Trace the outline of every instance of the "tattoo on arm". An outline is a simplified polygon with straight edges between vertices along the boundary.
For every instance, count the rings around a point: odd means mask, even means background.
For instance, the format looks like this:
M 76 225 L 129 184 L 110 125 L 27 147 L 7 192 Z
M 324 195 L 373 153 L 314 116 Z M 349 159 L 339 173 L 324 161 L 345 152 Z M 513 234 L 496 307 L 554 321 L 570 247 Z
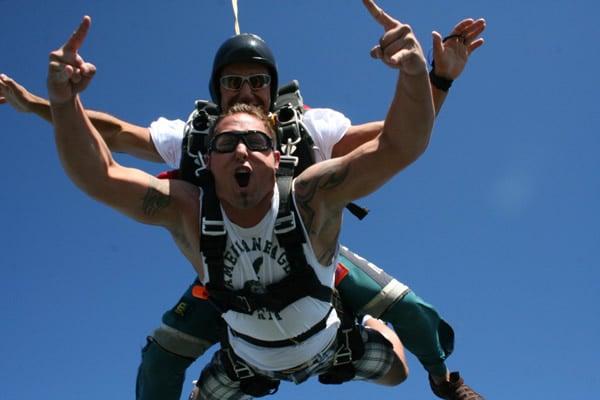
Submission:
M 326 190 L 332 190 L 336 188 L 345 181 L 349 173 L 349 167 L 347 166 L 337 170 L 333 170 L 333 171 L 322 176 L 319 180 L 320 182 L 319 189 Z
M 150 187 L 144 196 L 143 201 L 143 211 L 145 215 L 152 216 L 161 210 L 169 206 L 171 200 L 170 196 L 162 193 L 158 190 L 153 187 Z M 152 186 L 152 181 L 152 177 L 150 183 Z
M 304 222 L 308 231 L 311 232 L 311 228 L 314 221 L 315 213 L 310 204 L 314 197 L 317 190 L 335 190 L 339 185 L 345 181 L 349 173 L 349 167 L 345 167 L 339 170 L 334 170 L 324 174 L 317 179 L 300 179 L 297 181 L 296 196 L 298 207 L 301 209 L 304 216 Z
M 314 196 L 317 186 L 318 182 L 314 181 L 299 180 L 296 189 L 296 195 L 297 205 L 302 216 L 305 227 L 307 231 L 310 235 L 312 232 L 312 225 L 314 220 L 315 212 L 311 207 L 310 202 Z
M 298 179 L 296 187 L 296 203 L 302 216 L 304 225 L 310 236 L 319 235 L 323 244 L 322 251 L 316 255 L 322 265 L 326 265 L 330 263 L 335 250 L 340 231 L 339 220 L 332 215 L 319 215 L 319 222 L 316 221 L 316 212 L 313 206 L 312 202 L 317 191 L 336 190 L 337 187 L 346 180 L 349 174 L 349 168 L 345 167 L 341 169 L 336 169 L 328 171 L 315 179 Z M 327 239 L 323 233 L 328 233 L 333 235 L 331 239 Z M 315 222 L 319 225 L 317 228 Z

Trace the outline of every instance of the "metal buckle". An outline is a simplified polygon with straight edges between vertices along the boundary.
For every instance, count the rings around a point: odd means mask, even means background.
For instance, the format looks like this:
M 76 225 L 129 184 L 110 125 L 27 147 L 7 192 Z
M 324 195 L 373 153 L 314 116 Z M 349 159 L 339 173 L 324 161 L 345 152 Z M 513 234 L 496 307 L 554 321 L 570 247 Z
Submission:
M 250 304 L 245 296 L 239 296 L 239 295 L 235 297 L 244 304 L 242 305 L 245 306 L 248 313 L 252 313 L 253 311 Z
M 255 374 L 249 366 L 242 362 L 236 361 L 232 355 L 230 349 L 224 349 L 233 369 L 234 373 L 237 375 L 238 379 L 246 379 L 255 376 Z
M 274 232 L 277 234 L 286 233 L 294 230 L 296 227 L 294 215 L 295 214 L 291 213 L 287 215 L 276 220 L 275 225 Z
M 301 139 L 300 135 L 293 142 L 291 138 L 288 138 L 287 143 L 282 144 L 281 149 L 282 147 L 282 152 L 284 156 L 290 156 L 294 153 L 297 148 L 297 146 L 296 145 L 300 143 Z
M 284 154 L 285 155 L 281 155 L 280 160 L 280 168 L 281 166 L 288 167 L 295 167 L 298 165 L 299 159 L 298 157 Z M 291 163 L 291 166 L 286 165 Z
M 202 233 L 209 236 L 219 236 L 227 234 L 225 229 L 223 221 L 207 220 L 204 216 L 202 219 Z
M 352 362 L 352 352 L 348 347 L 344 345 L 335 353 L 333 361 L 333 365 L 335 366 L 347 364 L 351 362 Z
M 334 355 L 333 364 L 335 366 L 351 363 L 352 361 L 352 351 L 350 347 L 350 340 L 349 336 L 353 329 L 345 329 L 341 331 L 344 336 L 345 341 L 338 349 Z

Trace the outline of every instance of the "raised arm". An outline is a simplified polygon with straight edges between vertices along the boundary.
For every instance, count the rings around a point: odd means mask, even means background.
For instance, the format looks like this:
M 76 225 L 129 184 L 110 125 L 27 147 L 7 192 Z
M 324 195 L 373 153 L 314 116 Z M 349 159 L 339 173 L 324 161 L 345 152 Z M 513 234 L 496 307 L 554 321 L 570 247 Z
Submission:
M 198 209 L 198 188 L 181 181 L 160 180 L 142 171 L 124 167 L 115 162 L 108 148 L 86 114 L 78 94 L 87 87 L 95 72 L 95 67 L 81 58 L 78 51 L 89 29 L 91 22 L 90 17 L 85 17 L 79 27 L 63 46 L 50 54 L 50 60 L 47 84 L 51 111 L 55 129 L 56 146 L 65 171 L 77 186 L 92 197 L 143 223 L 160 225 L 169 229 L 184 252 L 188 249 L 186 255 L 193 254 L 197 245 Z M 191 257 L 192 264 L 198 259 Z
M 481 18 L 476 20 L 469 18 L 458 22 L 444 40 L 437 31 L 432 32 L 433 42 L 433 59 L 435 67 L 434 72 L 438 77 L 450 81 L 454 81 L 462 74 L 470 56 L 475 50 L 484 44 L 484 39 L 479 36 L 485 31 L 486 21 Z M 359 146 L 376 137 L 381 131 L 384 121 L 375 121 L 369 123 L 351 126 L 343 137 L 333 148 L 332 157 L 339 157 L 347 154 Z M 440 111 L 442 106 L 448 94 L 448 90 L 443 90 L 431 83 L 432 93 L 436 116 Z
M 85 110 L 87 115 L 91 122 L 101 135 L 111 151 L 127 153 L 142 159 L 157 162 L 163 162 L 154 145 L 148 128 L 131 124 L 106 113 L 90 110 Z M 47 121 L 52 123 L 52 116 L 49 101 L 32 93 L 13 79 L 4 74 L 0 74 L 0 104 L 9 104 L 18 111 L 26 113 L 32 113 Z
M 342 209 L 348 202 L 371 193 L 394 175 L 413 161 L 425 150 L 429 141 L 434 119 L 434 109 L 426 62 L 423 52 L 411 28 L 389 16 L 371 0 L 362 0 L 372 16 L 383 26 L 385 32 L 378 44 L 371 51 L 372 56 L 382 60 L 387 66 L 400 70 L 394 97 L 388 112 L 380 135 L 345 156 L 314 165 L 299 176 L 295 183 L 296 199 L 316 253 L 324 265 L 333 253 L 340 226 Z

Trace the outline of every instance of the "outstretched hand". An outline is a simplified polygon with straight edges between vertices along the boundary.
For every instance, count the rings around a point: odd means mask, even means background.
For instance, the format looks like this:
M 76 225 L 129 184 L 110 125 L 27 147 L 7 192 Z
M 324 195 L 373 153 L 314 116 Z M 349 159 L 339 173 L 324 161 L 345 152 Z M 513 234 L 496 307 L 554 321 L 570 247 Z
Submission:
M 29 103 L 34 95 L 5 74 L 0 74 L 0 104 L 9 104 L 16 110 L 22 112 L 30 112 Z
M 433 42 L 433 57 L 435 64 L 435 74 L 446 79 L 455 80 L 461 74 L 465 67 L 469 56 L 478 48 L 484 44 L 484 39 L 479 37 L 486 27 L 486 22 L 483 18 L 475 20 L 470 18 L 459 22 L 453 29 L 445 42 L 443 40 L 441 35 L 437 31 L 432 32 Z
M 384 34 L 380 39 L 378 44 L 371 49 L 371 57 L 380 59 L 388 66 L 399 69 L 404 73 L 410 75 L 416 75 L 420 73 L 426 73 L 427 69 L 427 64 L 422 49 L 413 32 L 411 27 L 391 17 L 372 0 L 363 0 L 363 3 L 370 13 L 375 19 L 384 29 Z
M 49 54 L 49 66 L 47 82 L 49 96 L 49 100 L 55 104 L 65 103 L 73 98 L 87 87 L 96 72 L 96 68 L 93 64 L 85 62 L 78 52 L 83 43 L 91 25 L 91 18 L 85 15 L 80 25 L 63 46 Z

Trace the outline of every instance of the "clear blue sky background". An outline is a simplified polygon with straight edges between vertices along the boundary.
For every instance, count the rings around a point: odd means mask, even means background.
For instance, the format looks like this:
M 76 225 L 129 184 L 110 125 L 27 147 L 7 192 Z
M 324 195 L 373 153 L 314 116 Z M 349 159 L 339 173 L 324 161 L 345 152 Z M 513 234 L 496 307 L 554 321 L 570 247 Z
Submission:
M 437 122 L 428 152 L 377 193 L 361 202 L 373 210 L 364 222 L 346 218 L 342 241 L 410 286 L 452 323 L 456 332 L 456 351 L 447 363 L 490 399 L 596 399 L 600 380 L 599 251 L 600 243 L 599 118 L 597 106 L 600 25 L 598 4 L 590 0 L 554 1 L 381 1 L 380 5 L 394 16 L 412 25 L 426 50 L 431 48 L 431 29 L 447 32 L 459 19 L 469 16 L 487 18 L 486 45 L 474 54 L 463 76 L 455 84 Z M 195 275 L 163 230 L 137 224 L 85 196 L 67 179 L 57 159 L 50 124 L 0 105 L 0 147 L 4 151 L 0 242 L 0 399 L 133 399 L 136 370 L 145 336 L 159 323 L 162 312 L 174 304 Z M 86 13 L 94 20 L 81 54 L 98 68 L 97 76 L 82 98 L 87 107 L 108 111 L 133 123 L 146 125 L 159 116 L 186 118 L 196 98 L 208 98 L 207 81 L 214 50 L 234 31 L 229 0 L 126 1 L 0 1 L 0 70 L 44 96 L 48 52 L 62 44 Z M 384 118 L 393 91 L 396 73 L 368 56 L 382 32 L 358 0 L 240 1 L 241 30 L 259 33 L 269 42 L 278 58 L 282 82 L 298 78 L 307 104 L 336 108 L 358 123 Z M 360 382 L 329 388 L 312 381 L 301 386 L 283 385 L 278 398 L 295 399 L 433 398 L 420 364 L 411 356 L 412 375 L 405 384 L 391 390 Z M 163 167 L 118 155 L 118 161 L 156 173 Z M 189 371 L 185 394 L 208 358 L 204 357 Z

